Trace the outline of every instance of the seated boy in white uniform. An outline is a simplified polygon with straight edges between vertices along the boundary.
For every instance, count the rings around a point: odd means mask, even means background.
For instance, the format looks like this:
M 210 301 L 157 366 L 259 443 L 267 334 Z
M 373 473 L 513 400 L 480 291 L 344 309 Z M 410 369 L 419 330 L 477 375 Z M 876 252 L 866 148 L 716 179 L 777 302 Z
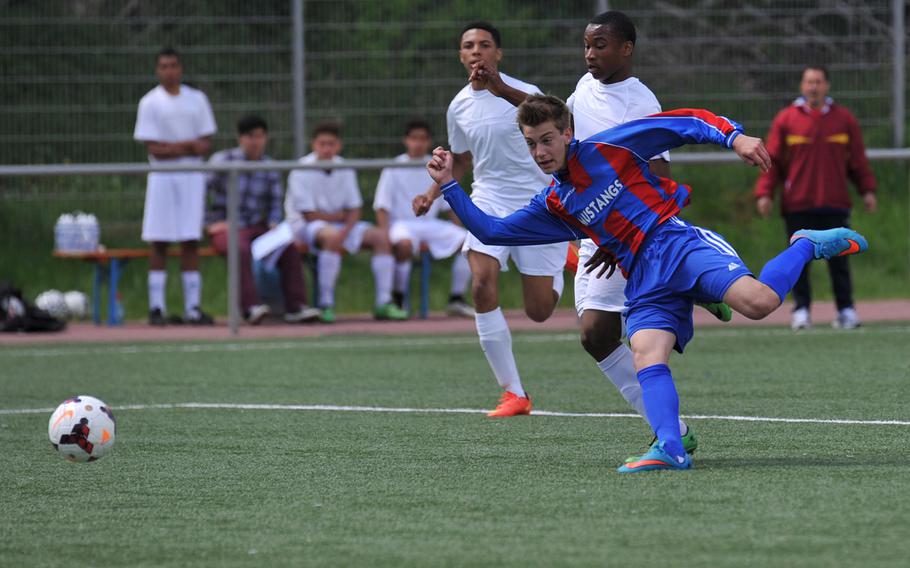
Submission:
M 374 318 L 382 320 L 407 320 L 407 313 L 393 304 L 391 295 L 394 263 L 387 232 L 359 219 L 363 203 L 354 169 L 336 169 L 327 170 L 295 170 L 289 175 L 285 204 L 286 217 L 296 226 L 303 226 L 298 236 L 309 248 L 317 252 L 317 282 L 321 320 L 326 323 L 335 322 L 334 293 L 341 266 L 342 252 L 355 253 L 363 249 L 370 249 L 373 253 L 371 265 L 375 281 Z M 344 162 L 339 155 L 342 148 L 340 125 L 327 122 L 316 125 L 313 131 L 312 152 L 299 160 L 302 164 L 319 161 Z
M 457 220 L 446 202 L 439 200 L 434 202 L 427 215 L 418 217 L 413 213 L 412 202 L 415 196 L 423 193 L 432 182 L 424 167 L 383 169 L 377 187 L 373 205 L 376 212 L 377 225 L 388 232 L 396 260 L 393 294 L 393 300 L 399 308 L 404 308 L 404 297 L 408 290 L 413 257 L 425 244 L 434 259 L 447 258 L 454 255 L 450 293 L 447 311 L 451 316 L 474 317 L 474 310 L 465 301 L 464 297 L 470 278 L 470 268 L 465 255 L 461 249 L 467 233 L 458 223 L 437 218 L 440 212 L 447 211 L 453 221 Z M 426 121 L 417 119 L 407 122 L 403 142 L 407 152 L 396 157 L 397 161 L 405 162 L 415 160 L 427 163 L 432 140 L 430 126 Z

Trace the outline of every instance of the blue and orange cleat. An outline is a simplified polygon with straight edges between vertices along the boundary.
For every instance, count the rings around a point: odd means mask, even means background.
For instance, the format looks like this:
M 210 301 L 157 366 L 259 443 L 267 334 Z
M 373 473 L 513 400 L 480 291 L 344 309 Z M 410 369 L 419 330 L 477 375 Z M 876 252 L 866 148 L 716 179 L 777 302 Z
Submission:
M 795 232 L 789 241 L 791 245 L 801 238 L 805 238 L 814 244 L 816 259 L 829 259 L 835 257 L 856 254 L 868 250 L 868 244 L 865 238 L 857 232 L 847 228 L 836 228 L 825 230 L 800 230 Z
M 687 452 L 683 458 L 675 458 L 666 452 L 663 448 L 665 442 L 661 442 L 651 447 L 647 453 L 633 461 L 626 463 L 616 470 L 620 473 L 633 473 L 656 470 L 684 470 L 692 468 L 692 463 L 690 455 Z
M 509 391 L 505 391 L 501 397 L 498 406 L 492 411 L 487 414 L 488 417 L 495 418 L 502 418 L 530 414 L 532 409 L 532 404 L 530 396 L 520 397 Z

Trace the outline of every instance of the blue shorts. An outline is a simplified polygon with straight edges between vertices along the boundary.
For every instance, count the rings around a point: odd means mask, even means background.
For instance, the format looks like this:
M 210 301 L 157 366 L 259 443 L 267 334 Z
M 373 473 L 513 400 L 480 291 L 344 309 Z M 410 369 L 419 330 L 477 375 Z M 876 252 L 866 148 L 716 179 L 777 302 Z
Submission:
M 720 302 L 731 285 L 739 278 L 752 275 L 733 248 L 718 234 L 672 217 L 652 231 L 643 242 L 629 276 L 626 291 L 626 321 L 628 338 L 643 329 L 659 329 L 674 333 L 676 337 L 675 349 L 681 353 L 694 334 L 692 313 L 694 302 Z

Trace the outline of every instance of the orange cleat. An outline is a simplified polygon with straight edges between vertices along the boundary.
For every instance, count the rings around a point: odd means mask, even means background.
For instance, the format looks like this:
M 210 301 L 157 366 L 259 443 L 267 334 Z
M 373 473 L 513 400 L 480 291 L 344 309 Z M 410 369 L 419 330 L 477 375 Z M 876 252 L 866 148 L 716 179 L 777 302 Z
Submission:
M 520 415 L 527 415 L 531 413 L 532 407 L 530 396 L 520 397 L 511 392 L 507 391 L 502 394 L 497 408 L 486 415 L 495 418 L 510 417 Z

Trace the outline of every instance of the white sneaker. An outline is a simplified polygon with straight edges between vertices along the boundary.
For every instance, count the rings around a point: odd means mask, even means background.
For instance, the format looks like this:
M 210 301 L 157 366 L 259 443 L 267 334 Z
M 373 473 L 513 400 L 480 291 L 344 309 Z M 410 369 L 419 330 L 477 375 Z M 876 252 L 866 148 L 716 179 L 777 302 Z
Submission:
M 852 308 L 845 308 L 839 311 L 836 319 L 832 322 L 832 326 L 836 329 L 850 330 L 861 326 L 861 324 L 856 313 L 855 309 L 851 307 Z
M 810 318 L 810 311 L 806 308 L 800 308 L 793 311 L 791 322 L 791 330 L 806 330 L 811 329 L 812 326 Z
M 446 311 L 448 315 L 458 317 L 471 318 L 475 317 L 475 309 L 463 301 L 452 301 L 447 304 Z
M 317 308 L 315 308 L 304 305 L 298 311 L 285 314 L 283 320 L 288 323 L 298 323 L 314 321 L 320 317 L 321 311 Z
M 259 304 L 251 307 L 245 317 L 245 321 L 250 325 L 258 325 L 270 312 L 269 306 L 264 304 Z

